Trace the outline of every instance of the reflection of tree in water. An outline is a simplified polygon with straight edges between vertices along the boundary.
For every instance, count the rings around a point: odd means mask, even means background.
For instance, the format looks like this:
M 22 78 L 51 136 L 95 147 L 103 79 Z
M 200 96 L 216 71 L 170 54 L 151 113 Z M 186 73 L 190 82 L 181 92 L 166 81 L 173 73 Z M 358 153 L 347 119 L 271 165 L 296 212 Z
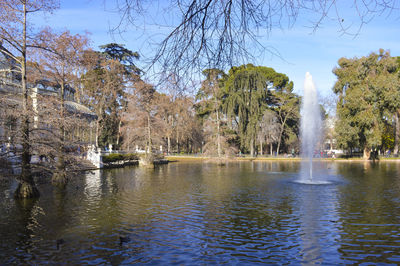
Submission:
M 295 263 L 312 264 L 316 263 L 329 264 L 351 261 L 358 263 L 369 261 L 376 263 L 388 263 L 397 258 L 400 240 L 400 197 L 398 164 L 381 163 L 367 166 L 363 164 L 335 163 L 337 170 L 335 174 L 343 176 L 345 182 L 329 185 L 306 185 L 287 182 L 287 174 L 299 169 L 299 163 L 288 163 L 281 167 L 276 162 L 256 162 L 250 163 L 229 163 L 224 168 L 212 163 L 183 163 L 166 165 L 155 169 L 128 168 L 99 171 L 97 176 L 89 176 L 71 180 L 66 190 L 56 190 L 51 186 L 41 185 L 42 197 L 38 202 L 20 202 L 16 206 L 14 199 L 6 199 L 0 193 L 1 206 L 0 225 L 1 244 L 0 263 L 39 263 L 44 260 L 52 262 L 62 261 L 73 264 L 85 259 L 89 262 L 102 259 L 102 263 L 121 264 L 145 258 L 153 262 L 157 256 L 167 260 L 181 252 L 192 258 L 204 262 L 264 262 L 276 264 Z M 281 175 L 268 175 L 268 169 L 283 169 L 288 170 Z M 60 250 L 56 250 L 56 240 L 61 238 L 65 241 Z M 129 241 L 119 246 L 119 236 L 130 237 Z M 336 167 L 327 165 L 331 170 Z
M 212 195 L 200 202 L 198 206 L 204 206 L 202 222 L 204 226 L 200 240 L 202 241 L 201 252 L 205 255 L 218 257 L 217 261 L 232 262 L 232 258 L 244 258 L 248 261 L 253 257 L 254 262 L 282 263 L 291 261 L 291 250 L 297 237 L 292 231 L 296 226 L 290 227 L 296 222 L 290 219 L 293 210 L 292 197 L 278 189 L 275 184 L 267 182 L 263 179 L 249 177 L 244 168 L 238 176 L 225 176 L 225 182 L 230 183 L 229 190 L 214 190 Z M 214 188 L 218 180 L 214 180 Z M 249 164 L 247 169 L 253 168 Z
M 52 258 L 54 262 L 59 261 L 75 264 L 94 261 L 116 265 L 123 263 L 125 257 L 116 255 L 123 248 L 126 254 L 135 254 L 135 250 L 131 248 L 129 243 L 119 247 L 119 236 L 123 236 L 128 235 L 127 226 L 129 226 L 124 219 L 124 214 L 121 209 L 124 202 L 123 185 L 126 182 L 118 183 L 119 179 L 123 179 L 124 169 L 114 169 L 102 171 L 91 171 L 71 182 L 67 190 L 63 190 L 54 191 L 54 210 L 53 215 L 49 215 L 48 219 L 53 219 L 47 225 L 50 229 L 54 224 L 53 236 L 66 241 L 62 246 L 62 252 L 55 254 Z M 71 258 L 66 254 L 74 254 Z
M 278 161 L 268 160 L 264 161 L 260 160 L 262 161 L 253 161 L 253 169 L 251 170 L 254 170 L 258 172 L 263 172 L 266 174 L 275 173 L 285 174 L 288 172 L 292 173 L 297 172 L 300 165 L 300 161 Z
M 56 211 L 56 215 L 59 219 L 61 221 L 65 221 L 65 214 L 66 196 L 67 192 L 66 189 L 55 187 L 53 191 L 53 195 L 54 203 Z
M 29 263 L 31 259 L 32 253 L 40 246 L 35 244 L 42 240 L 37 232 L 41 226 L 38 221 L 38 216 L 43 215 L 44 213 L 42 208 L 38 204 L 38 200 L 32 199 L 27 199 L 23 200 L 15 200 L 15 207 L 16 215 L 15 213 L 16 220 L 13 224 L 14 228 L 7 228 L 16 236 L 10 239 L 15 239 L 15 243 L 10 243 L 11 245 L 15 245 L 16 252 L 14 258 L 7 258 L 13 263 L 20 264 Z

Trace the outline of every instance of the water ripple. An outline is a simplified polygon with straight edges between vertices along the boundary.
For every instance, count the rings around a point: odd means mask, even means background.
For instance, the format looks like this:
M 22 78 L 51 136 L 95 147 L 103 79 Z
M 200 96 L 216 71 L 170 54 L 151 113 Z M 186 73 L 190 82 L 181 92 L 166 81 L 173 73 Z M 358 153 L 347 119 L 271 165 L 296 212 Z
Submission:
M 361 166 L 337 165 L 330 170 L 329 175 L 339 180 L 326 185 L 314 186 L 292 182 L 299 178 L 299 165 L 294 163 L 241 163 L 222 168 L 212 164 L 192 163 L 173 164 L 152 170 L 145 170 L 138 168 L 115 169 L 102 172 L 98 171 L 72 181 L 66 192 L 60 192 L 45 184 L 41 185 L 42 198 L 30 206 L 17 206 L 13 200 L 7 197 L 7 191 L 0 191 L 0 251 L 0 264 L 131 264 L 135 263 L 156 265 L 177 264 L 288 264 L 352 264 L 371 263 L 396 264 L 400 262 L 400 228 L 399 187 L 391 185 L 398 182 L 385 172 L 393 168 L 381 169 L 381 174 L 376 178 L 376 169 L 366 170 Z M 57 247 L 56 240 L 63 238 L 63 245 Z

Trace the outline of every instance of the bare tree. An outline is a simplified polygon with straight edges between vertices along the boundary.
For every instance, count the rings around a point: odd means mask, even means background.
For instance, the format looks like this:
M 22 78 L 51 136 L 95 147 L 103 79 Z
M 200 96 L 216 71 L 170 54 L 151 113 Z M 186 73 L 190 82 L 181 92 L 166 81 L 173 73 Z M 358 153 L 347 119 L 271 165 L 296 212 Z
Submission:
M 192 108 L 193 106 L 193 100 L 189 97 L 182 96 L 175 99 L 174 104 L 175 102 L 174 115 L 175 125 L 174 129 L 176 148 L 176 152 L 180 153 L 186 142 L 191 138 L 192 134 L 192 128 L 193 124 L 192 124 L 194 117 L 194 112 Z M 188 152 L 188 149 L 185 150 Z
M 260 143 L 260 153 L 262 156 L 263 152 L 262 153 L 263 142 L 265 141 L 268 146 L 269 143 L 270 149 L 270 155 L 274 154 L 273 153 L 273 144 L 277 142 L 279 138 L 280 132 L 280 125 L 278 121 L 278 118 L 275 112 L 269 109 L 266 109 L 263 114 L 262 120 L 260 122 L 260 129 L 258 132 L 258 139 Z
M 37 89 L 38 93 L 33 93 L 33 100 L 38 103 L 34 107 L 35 113 L 34 126 L 31 130 L 32 148 L 34 152 L 34 164 L 32 164 L 34 172 L 40 172 L 41 176 L 45 175 L 52 178 L 52 183 L 60 187 L 64 187 L 70 177 L 74 174 L 74 170 L 79 169 L 83 163 L 80 152 L 84 152 L 80 148 L 81 142 L 84 141 L 84 135 L 79 133 L 79 129 L 87 127 L 89 119 L 93 119 L 93 115 L 82 110 L 79 105 L 71 101 L 66 101 L 60 98 L 59 88 L 55 82 L 46 82 L 44 86 L 41 84 L 37 84 Z M 88 140 L 88 133 L 86 135 Z
M 147 156 L 152 153 L 154 144 L 161 144 L 164 131 L 162 120 L 159 112 L 163 109 L 158 106 L 160 96 L 156 91 L 152 85 L 142 81 L 138 81 L 135 86 L 133 93 L 128 96 L 129 98 L 127 107 L 122 117 L 124 137 L 124 146 L 127 147 L 134 143 L 144 145 Z
M 59 132 L 57 142 L 58 146 L 57 153 L 57 166 L 52 179 L 52 183 L 62 187 L 67 184 L 66 162 L 64 157 L 66 152 L 66 115 L 66 100 L 75 100 L 68 96 L 72 95 L 74 90 L 71 85 L 78 83 L 79 77 L 74 75 L 75 70 L 80 63 L 83 53 L 87 48 L 88 40 L 87 36 L 81 35 L 71 35 L 69 31 L 58 33 L 54 32 L 47 27 L 39 33 L 36 43 L 38 47 L 46 47 L 38 49 L 39 75 L 40 80 L 44 78 L 52 82 L 54 87 L 58 89 L 59 107 L 59 122 L 52 127 L 58 127 Z
M 182 140 L 183 134 L 181 134 L 183 128 L 187 129 L 192 124 L 193 120 L 189 119 L 189 120 L 182 119 L 185 117 L 186 118 L 191 115 L 187 115 L 193 105 L 191 100 L 186 97 L 182 92 L 188 90 L 177 75 L 169 73 L 164 75 L 166 77 L 166 81 L 160 89 L 166 93 L 165 95 L 160 95 L 159 102 L 159 107 L 163 109 L 161 113 L 163 122 L 164 123 L 166 142 L 167 140 L 167 154 L 171 153 L 172 149 L 172 142 L 174 141 L 177 145 L 177 152 L 180 148 L 179 144 Z
M 341 33 L 357 35 L 362 27 L 377 16 L 388 15 L 393 11 L 398 11 L 399 5 L 397 0 L 373 0 L 369 1 L 359 0 L 341 2 L 334 0 L 281 0 L 277 1 L 257 0 L 171 0 L 166 4 L 160 1 L 128 0 L 124 1 L 115 1 L 122 18 L 115 30 L 123 30 L 123 25 L 132 24 L 140 27 L 138 17 L 147 15 L 147 10 L 158 10 L 156 23 L 161 24 L 162 12 L 176 14 L 176 21 L 166 18 L 162 26 L 171 30 L 167 32 L 165 38 L 157 44 L 155 53 L 151 60 L 152 64 L 159 63 L 163 69 L 181 76 L 202 71 L 203 69 L 212 68 L 224 69 L 234 65 L 240 65 L 257 55 L 257 52 L 263 53 L 267 51 L 273 54 L 280 55 L 275 49 L 259 42 L 261 36 L 270 34 L 274 29 L 292 27 L 302 15 L 313 18 L 309 23 L 310 31 L 315 31 L 328 20 L 335 20 Z M 166 10 L 159 8 L 164 5 Z M 151 20 L 147 16 L 145 21 Z
M 30 162 L 31 158 L 30 149 L 30 125 L 29 116 L 32 111 L 29 105 L 29 91 L 27 85 L 27 58 L 29 54 L 30 40 L 34 39 L 30 21 L 28 15 L 35 12 L 46 11 L 53 11 L 58 5 L 56 0 L 2 0 L 0 4 L 0 50 L 5 53 L 17 63 L 16 71 L 20 73 L 21 77 L 22 99 L 22 118 L 21 125 L 22 147 L 22 158 L 20 183 L 15 193 L 15 197 L 20 198 L 27 198 L 39 196 L 39 192 L 36 187 L 31 173 Z
M 282 142 L 284 134 L 287 129 L 287 124 L 289 120 L 294 120 L 299 119 L 299 99 L 292 91 L 292 87 L 286 91 L 278 91 L 274 92 L 274 109 L 277 115 L 279 124 L 279 134 L 277 146 L 276 151 L 277 155 L 279 155 Z
M 176 127 L 175 112 L 176 106 L 174 97 L 168 94 L 160 94 L 159 97 L 158 105 L 160 109 L 161 121 L 163 125 L 164 130 L 165 134 L 164 138 L 166 139 L 166 153 L 169 154 L 171 153 L 172 145 L 172 137 Z

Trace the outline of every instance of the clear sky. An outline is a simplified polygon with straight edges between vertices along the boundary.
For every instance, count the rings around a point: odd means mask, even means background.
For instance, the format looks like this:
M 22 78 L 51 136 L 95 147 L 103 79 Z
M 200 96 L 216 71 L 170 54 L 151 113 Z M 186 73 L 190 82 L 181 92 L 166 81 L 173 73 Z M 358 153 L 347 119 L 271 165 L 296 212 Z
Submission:
M 332 71 L 340 57 L 358 57 L 365 56 L 372 52 L 376 52 L 381 48 L 390 51 L 392 56 L 400 56 L 400 12 L 390 14 L 386 13 L 376 17 L 363 27 L 357 36 L 342 35 L 336 22 L 327 20 L 320 29 L 313 33 L 310 27 L 310 22 L 307 17 L 300 18 L 292 29 L 275 29 L 270 33 L 268 38 L 261 38 L 260 42 L 277 51 L 281 57 L 266 53 L 256 62 L 248 62 L 258 65 L 263 65 L 274 68 L 276 71 L 287 74 L 294 83 L 296 92 L 302 95 L 304 77 L 306 72 L 310 72 L 321 95 L 329 94 L 335 81 Z M 61 0 L 61 8 L 52 14 L 46 15 L 45 19 L 37 18 L 36 25 L 46 25 L 59 30 L 69 30 L 73 33 L 91 32 L 92 47 L 96 48 L 100 45 L 112 42 L 125 44 L 127 48 L 139 52 L 142 56 L 149 55 L 149 37 L 158 39 L 161 33 L 165 33 L 167 29 L 154 25 L 149 25 L 145 28 L 130 28 L 121 35 L 112 35 L 109 30 L 118 23 L 119 17 L 107 4 L 110 0 L 105 1 L 95 0 Z M 357 25 L 356 21 L 350 31 L 354 31 Z M 357 19 L 350 17 L 345 17 L 352 21 Z M 149 21 L 158 19 L 153 17 Z

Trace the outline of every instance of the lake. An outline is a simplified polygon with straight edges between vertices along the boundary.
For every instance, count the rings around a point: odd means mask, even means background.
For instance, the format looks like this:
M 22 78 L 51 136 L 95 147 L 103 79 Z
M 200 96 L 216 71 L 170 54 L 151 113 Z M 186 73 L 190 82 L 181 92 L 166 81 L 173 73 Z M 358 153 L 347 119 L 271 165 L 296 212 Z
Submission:
M 296 161 L 231 162 L 222 167 L 210 162 L 194 161 L 172 163 L 152 169 L 134 167 L 96 171 L 75 176 L 64 191 L 54 188 L 48 183 L 38 184 L 42 195 L 38 201 L 16 202 L 11 195 L 16 183 L 0 185 L 0 264 L 109 264 L 113 265 L 134 263 L 158 265 L 177 264 L 248 264 L 334 264 L 371 262 L 398 265 L 400 261 L 400 163 L 392 162 L 371 163 L 345 162 L 321 162 L 314 166 L 319 177 L 329 180 L 328 184 L 316 185 L 298 183 L 301 165 Z

